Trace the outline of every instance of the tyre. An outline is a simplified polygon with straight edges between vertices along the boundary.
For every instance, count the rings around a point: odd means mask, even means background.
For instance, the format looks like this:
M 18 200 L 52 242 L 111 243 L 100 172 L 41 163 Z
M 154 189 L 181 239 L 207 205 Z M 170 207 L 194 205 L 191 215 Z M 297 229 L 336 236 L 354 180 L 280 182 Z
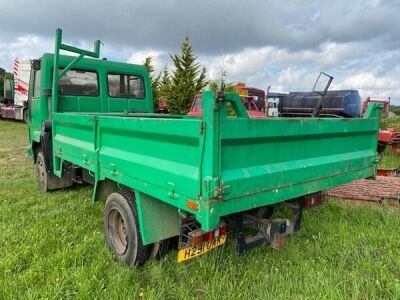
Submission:
M 46 161 L 44 155 L 42 151 L 39 151 L 37 155 L 36 164 L 36 170 L 39 187 L 41 191 L 46 192 L 53 190 L 69 187 L 73 185 L 72 176 L 72 172 L 64 172 L 62 178 L 57 177 L 52 173 L 47 171 L 46 165 Z
M 161 259 L 166 256 L 171 247 L 171 239 L 166 239 L 155 243 L 151 245 L 150 249 L 149 254 L 150 257 L 158 260 Z
M 264 206 L 257 209 L 253 210 L 254 215 L 258 218 L 268 219 L 271 218 L 272 215 L 274 211 L 274 207 L 272 206 Z
M 132 192 L 123 190 L 109 195 L 106 202 L 103 222 L 105 239 L 109 248 L 115 255 L 118 261 L 122 262 L 130 266 L 140 266 L 147 260 L 148 254 L 148 247 L 143 244 L 139 227 L 135 198 Z
M 377 150 L 379 154 L 383 154 L 385 151 L 387 145 L 386 143 L 378 142 Z
M 49 191 L 48 184 L 48 174 L 46 170 L 45 158 L 44 157 L 43 152 L 40 151 L 37 155 L 36 164 L 36 170 L 39 187 L 43 192 L 45 192 Z

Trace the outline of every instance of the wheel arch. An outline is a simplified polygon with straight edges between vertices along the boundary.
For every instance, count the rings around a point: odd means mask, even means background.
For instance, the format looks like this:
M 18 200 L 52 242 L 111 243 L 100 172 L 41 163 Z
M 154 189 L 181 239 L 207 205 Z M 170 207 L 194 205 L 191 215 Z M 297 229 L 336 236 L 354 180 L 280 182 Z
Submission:
M 36 163 L 38 153 L 42 150 L 41 145 L 39 142 L 34 141 L 33 140 L 31 144 L 32 154 L 33 162 Z
M 117 182 L 110 180 L 106 178 L 107 179 L 99 180 L 95 180 L 94 188 L 92 196 L 92 200 L 93 202 L 102 201 L 106 201 L 108 196 L 112 193 L 117 192 L 122 189 L 118 187 L 118 186 Z

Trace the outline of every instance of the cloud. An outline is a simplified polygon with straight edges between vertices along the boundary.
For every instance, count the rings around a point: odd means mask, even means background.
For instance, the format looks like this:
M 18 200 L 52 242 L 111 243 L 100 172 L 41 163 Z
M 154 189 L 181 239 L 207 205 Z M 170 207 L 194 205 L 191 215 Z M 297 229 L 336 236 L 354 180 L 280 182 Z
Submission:
M 209 74 L 212 79 L 219 79 L 221 65 L 227 73 L 226 81 L 243 81 L 251 85 L 265 88 L 270 85 L 273 91 L 307 91 L 311 90 L 319 72 L 323 71 L 335 76 L 331 89 L 359 89 L 362 97 L 370 96 L 380 98 L 392 97 L 394 103 L 399 103 L 400 98 L 399 83 L 394 74 L 398 73 L 400 61 L 394 62 L 394 58 L 397 58 L 397 54 L 392 54 L 376 47 L 369 46 L 365 43 L 355 42 L 341 43 L 325 42 L 315 49 L 300 50 L 292 51 L 274 46 L 269 46 L 257 48 L 249 48 L 236 53 L 230 53 L 214 57 L 209 65 Z M 380 66 L 392 62 L 391 69 L 396 71 L 382 74 Z
M 368 73 L 361 73 L 347 78 L 342 82 L 335 87 L 341 89 L 358 89 L 363 97 L 371 96 L 374 98 L 381 98 L 386 99 L 390 97 L 395 98 L 395 102 L 399 105 L 398 99 L 400 99 L 400 80 L 390 77 L 375 77 L 375 75 L 367 72 Z
M 11 40 L 12 41 L 7 41 L 0 37 L 0 66 L 4 67 L 8 70 L 10 70 L 14 59 L 16 58 L 25 59 L 29 59 L 33 58 L 38 57 L 44 52 L 48 52 L 51 48 L 52 42 L 48 39 L 41 38 L 37 36 L 33 35 L 24 35 Z
M 152 62 L 154 66 L 156 75 L 159 71 L 160 73 L 166 64 L 167 66 L 167 61 L 168 54 L 165 52 L 157 51 L 149 49 L 147 50 L 141 50 L 132 52 L 127 61 L 127 62 L 135 64 L 143 64 L 147 56 L 148 57 L 152 57 Z
M 218 1 L 205 0 L 201 1 L 170 0 L 166 1 L 145 0 L 127 0 L 99 3 L 93 0 L 82 1 L 40 0 L 33 2 L 26 0 L 0 1 L 0 11 L 7 11 L 0 19 L 0 66 L 9 68 L 15 56 L 32 58 L 53 50 L 53 35 L 56 27 L 63 28 L 65 41 L 91 50 L 93 40 L 101 39 L 104 44 L 100 55 L 112 60 L 142 63 L 147 54 L 152 56 L 157 72 L 167 64 L 171 67 L 169 54 L 180 51 L 179 47 L 184 37 L 189 36 L 200 62 L 207 67 L 209 78 L 218 78 L 222 68 L 228 72 L 227 81 L 243 81 L 250 85 L 266 88 L 269 84 L 276 90 L 292 91 L 297 90 L 310 90 L 319 72 L 324 71 L 335 76 L 332 88 L 358 88 L 362 94 L 378 97 L 390 96 L 400 104 L 400 92 L 397 84 L 400 73 L 400 28 L 397 14 L 400 9 L 400 1 L 359 0 L 351 1 L 287 1 L 283 6 L 281 1 L 275 0 L 230 1 L 226 0 Z
M 202 54 L 218 54 L 239 51 L 247 47 L 258 47 L 270 45 L 291 49 L 312 49 L 327 41 L 339 43 L 368 40 L 374 37 L 387 35 L 398 36 L 400 30 L 396 23 L 400 3 L 395 1 L 337 1 L 333 3 L 328 1 L 288 1 L 283 6 L 281 1 L 275 0 L 270 1 L 254 0 L 250 2 L 240 1 L 213 1 L 209 0 L 199 1 L 171 0 L 165 1 L 145 0 L 103 1 L 100 6 L 98 1 L 91 0 L 83 1 L 59 1 L 39 0 L 34 2 L 26 0 L 13 0 L 0 2 L 0 11 L 6 12 L 0 20 L 0 28 L 9 34 L 33 34 L 51 37 L 56 27 L 62 27 L 67 35 L 79 39 L 93 39 L 98 38 L 118 45 L 129 46 L 141 49 L 147 47 L 158 50 L 172 51 L 187 33 L 196 47 Z

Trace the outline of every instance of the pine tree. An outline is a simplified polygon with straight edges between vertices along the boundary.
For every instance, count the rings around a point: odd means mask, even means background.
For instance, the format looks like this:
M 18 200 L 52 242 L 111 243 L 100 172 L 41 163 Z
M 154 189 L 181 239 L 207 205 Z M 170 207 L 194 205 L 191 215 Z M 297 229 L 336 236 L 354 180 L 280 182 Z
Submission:
M 161 73 L 160 72 L 160 77 L 158 89 L 158 105 L 157 109 L 164 112 L 168 110 L 167 106 L 167 102 L 166 100 L 170 92 L 171 86 L 171 81 L 167 66 L 166 65 Z
M 152 58 L 151 56 L 147 56 L 144 61 L 144 63 L 143 63 L 145 67 L 146 67 L 148 71 L 150 76 L 154 73 L 154 69 L 155 70 L 153 65 Z
M 158 105 L 158 101 L 159 95 L 158 97 L 159 82 L 161 74 L 161 73 L 156 77 L 154 77 L 154 73 L 155 69 L 153 65 L 152 57 L 150 56 L 148 56 L 145 58 L 144 65 L 147 69 L 149 73 L 149 77 L 151 82 L 151 86 L 152 90 L 154 105 L 156 108 Z
M 160 75 L 159 86 L 158 93 L 160 97 L 164 97 L 166 98 L 170 92 L 171 85 L 171 81 L 167 66 L 165 66 L 161 74 Z
M 181 46 L 181 55 L 176 54 L 170 55 L 175 68 L 172 75 L 171 84 L 167 98 L 168 109 L 170 113 L 181 114 L 186 114 L 189 110 L 192 102 L 196 94 L 202 91 L 207 86 L 206 75 L 206 69 L 201 67 L 199 63 L 196 62 L 197 57 L 195 57 L 188 37 L 186 37 Z

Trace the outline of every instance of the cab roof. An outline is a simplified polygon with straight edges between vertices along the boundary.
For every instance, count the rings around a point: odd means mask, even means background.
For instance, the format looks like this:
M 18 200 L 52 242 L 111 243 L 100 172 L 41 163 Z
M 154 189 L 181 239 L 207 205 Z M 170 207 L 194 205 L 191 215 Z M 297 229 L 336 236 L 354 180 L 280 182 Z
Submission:
M 147 68 L 143 65 L 132 64 L 128 63 L 111 61 L 104 59 L 87 58 L 83 58 L 73 67 L 81 68 L 94 69 L 98 70 L 103 69 L 114 71 L 136 72 L 143 73 L 148 73 Z M 60 55 L 59 58 L 59 66 L 66 66 L 76 58 L 76 56 Z M 52 65 L 54 58 L 54 54 L 50 53 L 46 53 L 42 55 L 41 60 L 42 62 L 51 63 Z

